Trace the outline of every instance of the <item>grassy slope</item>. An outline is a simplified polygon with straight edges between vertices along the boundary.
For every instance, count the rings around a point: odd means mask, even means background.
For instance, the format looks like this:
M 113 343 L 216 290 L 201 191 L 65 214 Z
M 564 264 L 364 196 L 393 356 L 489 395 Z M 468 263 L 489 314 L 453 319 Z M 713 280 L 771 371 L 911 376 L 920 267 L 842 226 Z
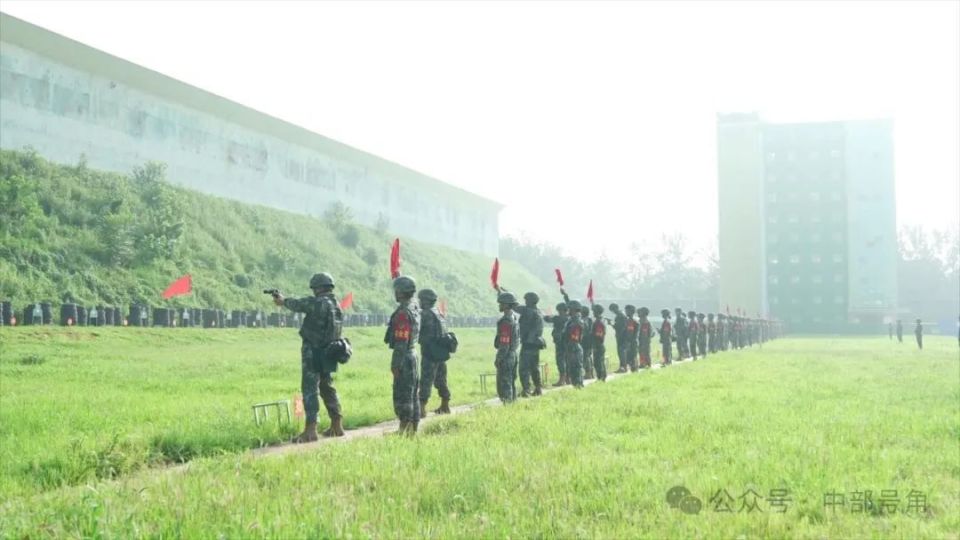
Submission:
M 313 453 L 260 459 L 235 456 L 199 460 L 186 472 L 133 475 L 119 481 L 59 489 L 32 496 L 14 497 L 0 507 L 0 529 L 9 535 L 104 536 L 259 536 L 544 537 L 865 537 L 956 538 L 960 525 L 960 461 L 956 452 L 960 431 L 957 351 L 955 340 L 931 338 L 925 351 L 890 344 L 884 339 L 787 339 L 758 349 L 720 355 L 705 361 L 522 402 L 507 409 L 485 409 L 439 422 L 414 441 L 386 438 L 325 446 Z M 884 489 L 897 489 L 903 511 L 911 488 L 926 494 L 929 512 L 886 515 L 824 510 L 824 492 L 872 490 L 876 499 Z M 762 499 L 759 512 L 716 513 L 708 499 L 720 489 L 737 498 L 750 488 L 763 496 L 781 487 L 790 491 L 786 513 L 778 514 Z M 674 485 L 684 485 L 703 500 L 704 508 L 696 517 L 667 507 L 664 494 Z M 482 335 L 467 347 L 481 364 L 487 355 Z M 388 408 L 389 390 L 378 379 L 376 399 Z M 157 366 L 171 377 L 184 366 L 175 362 Z M 157 372 L 150 382 L 163 385 L 166 378 Z M 40 346 L 27 338 L 17 349 Z M 81 404 L 92 400 L 87 392 L 77 395 Z M 26 407 L 40 399 L 31 391 Z M 21 422 L 11 414 L 2 425 Z M 48 381 L 56 372 L 34 376 Z
M 4 223 L 0 230 L 0 298 L 14 300 L 16 309 L 39 299 L 60 302 L 67 293 L 81 303 L 127 304 L 131 299 L 159 303 L 159 292 L 171 281 L 187 271 L 193 275 L 195 294 L 170 301 L 173 306 L 244 308 L 269 306 L 260 290 L 275 285 L 290 294 L 308 293 L 306 285 L 311 274 L 324 270 L 334 274 L 341 292 L 355 291 L 355 309 L 389 313 L 392 303 L 387 259 L 392 237 L 359 226 L 359 246 L 351 249 L 339 243 L 330 227 L 315 218 L 234 202 L 167 185 L 160 189 L 117 175 L 76 167 L 56 166 L 25 152 L 0 151 L 0 202 L 4 205 Z M 447 301 L 450 315 L 481 315 L 495 313 L 489 281 L 491 258 L 403 239 L 403 272 L 416 277 L 422 287 L 431 286 Z M 551 292 L 560 300 L 556 290 L 511 261 L 502 261 L 503 282 L 517 291 Z M 147 261 L 147 254 L 158 252 L 149 245 L 148 233 L 175 227 L 177 221 L 182 222 L 182 238 L 172 253 Z

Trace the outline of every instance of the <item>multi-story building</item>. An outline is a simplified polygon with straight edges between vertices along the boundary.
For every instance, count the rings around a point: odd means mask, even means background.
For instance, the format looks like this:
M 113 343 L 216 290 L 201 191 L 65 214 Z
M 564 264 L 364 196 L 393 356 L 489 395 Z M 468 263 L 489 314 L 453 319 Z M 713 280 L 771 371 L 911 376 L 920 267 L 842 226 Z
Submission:
M 888 120 L 874 120 L 804 123 L 765 123 L 755 114 L 731 114 L 718 116 L 718 150 L 720 262 L 720 305 L 740 310 L 748 316 L 769 315 L 782 320 L 794 331 L 854 331 L 859 327 L 873 329 L 884 319 L 895 315 L 897 307 L 896 245 L 892 123 Z

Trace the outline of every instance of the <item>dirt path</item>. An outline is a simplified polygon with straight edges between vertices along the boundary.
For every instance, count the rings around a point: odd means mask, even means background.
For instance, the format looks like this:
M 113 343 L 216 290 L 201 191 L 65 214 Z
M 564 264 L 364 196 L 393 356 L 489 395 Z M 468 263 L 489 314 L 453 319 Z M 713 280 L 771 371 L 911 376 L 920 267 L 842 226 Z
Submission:
M 317 449 L 320 445 L 372 437 L 383 436 L 397 431 L 399 426 L 398 420 L 392 420 L 361 428 L 346 430 L 344 437 L 322 438 L 315 442 L 295 444 L 289 443 L 250 450 L 249 453 L 257 457 L 283 455 L 306 452 Z M 451 415 L 438 415 L 431 413 L 419 423 L 420 428 L 433 422 L 455 415 L 467 413 L 480 406 L 502 406 L 501 401 L 497 397 L 480 402 L 460 405 L 451 408 Z M 544 389 L 544 393 L 569 390 L 571 386 L 567 385 L 555 388 L 549 386 Z M 623 374 L 610 373 L 607 378 L 608 382 L 632 374 L 628 372 Z M 673 365 L 689 364 L 693 360 L 675 361 Z M 586 385 L 596 383 L 597 379 L 584 380 Z M 662 369 L 659 364 L 654 364 L 650 370 Z M 635 374 L 643 374 L 642 370 Z

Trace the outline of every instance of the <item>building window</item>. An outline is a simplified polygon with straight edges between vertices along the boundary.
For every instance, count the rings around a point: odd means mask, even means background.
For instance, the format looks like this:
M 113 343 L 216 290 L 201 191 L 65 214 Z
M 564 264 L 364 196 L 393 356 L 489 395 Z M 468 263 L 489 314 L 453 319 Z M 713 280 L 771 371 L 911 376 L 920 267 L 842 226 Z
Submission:
M 821 256 L 817 254 L 813 254 L 815 255 L 811 255 L 811 262 L 815 264 L 817 264 L 821 263 Z
M 793 254 L 795 255 L 791 255 L 789 260 L 791 264 L 797 264 L 801 261 L 799 255 Z
M 777 285 L 779 282 L 779 277 L 775 275 L 771 275 L 768 279 L 770 284 Z
M 772 265 L 776 265 L 779 263 L 779 259 L 778 258 L 776 255 L 769 257 L 769 263 Z
M 791 277 L 791 284 L 798 284 L 800 281 L 800 276 L 798 275 L 794 275 L 792 276 Z
M 772 162 L 775 161 L 776 155 L 776 153 L 774 152 L 768 152 L 767 156 L 767 160 L 768 162 Z
M 810 218 L 811 223 L 819 224 L 820 223 L 822 219 L 820 215 L 818 214 L 813 214 L 809 216 Z
M 792 224 L 796 224 L 799 223 L 799 218 L 798 216 L 794 214 L 795 215 L 790 215 L 788 219 L 788 223 Z
M 821 235 L 818 233 L 813 233 L 810 237 L 810 241 L 813 243 L 819 243 L 821 240 Z

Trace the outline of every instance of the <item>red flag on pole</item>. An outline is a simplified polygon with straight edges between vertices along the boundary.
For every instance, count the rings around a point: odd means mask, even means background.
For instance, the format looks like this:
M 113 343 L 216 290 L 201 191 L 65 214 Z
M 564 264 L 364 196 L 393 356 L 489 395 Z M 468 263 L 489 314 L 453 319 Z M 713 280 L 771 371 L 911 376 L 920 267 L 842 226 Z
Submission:
M 592 278 L 589 283 L 589 285 L 587 293 L 587 298 L 591 305 L 594 304 L 594 291 L 593 287 Z
M 445 299 L 441 299 L 438 308 L 441 314 L 445 317 L 446 317 L 447 311 L 447 304 Z
M 495 258 L 491 272 L 491 276 L 490 277 L 492 285 L 495 289 L 499 290 L 498 280 L 499 278 L 499 273 L 500 267 L 498 258 Z
M 187 274 L 172 282 L 162 294 L 162 298 L 167 299 L 176 296 L 188 294 L 192 291 L 192 279 L 190 274 Z
M 556 268 L 555 271 L 556 277 L 558 284 L 562 287 L 564 286 L 564 282 L 562 274 L 559 268 Z
M 348 292 L 341 300 L 340 305 L 341 310 L 345 310 L 350 308 L 352 306 L 354 298 L 352 292 Z
M 396 238 L 392 246 L 390 257 L 390 264 L 391 278 L 394 279 L 400 276 L 400 242 L 399 238 Z

